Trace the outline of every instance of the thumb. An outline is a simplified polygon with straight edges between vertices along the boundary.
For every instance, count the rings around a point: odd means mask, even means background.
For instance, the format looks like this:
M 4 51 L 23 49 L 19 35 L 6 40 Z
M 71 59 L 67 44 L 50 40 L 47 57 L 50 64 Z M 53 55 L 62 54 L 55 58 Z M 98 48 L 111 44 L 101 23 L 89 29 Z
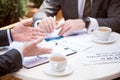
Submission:
M 28 19 L 22 20 L 23 25 L 27 26 L 32 24 L 33 21 L 32 18 L 30 18 Z
M 63 26 L 65 22 L 64 18 L 63 18 L 60 20 L 59 21 L 56 29 L 58 29 L 62 26 Z

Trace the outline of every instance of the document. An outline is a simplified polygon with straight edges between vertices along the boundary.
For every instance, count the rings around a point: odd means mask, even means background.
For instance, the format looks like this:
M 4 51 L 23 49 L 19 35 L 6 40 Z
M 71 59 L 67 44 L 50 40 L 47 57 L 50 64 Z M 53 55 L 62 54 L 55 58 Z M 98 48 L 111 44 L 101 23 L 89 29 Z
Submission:
M 28 69 L 41 65 L 49 62 L 49 59 L 50 55 L 54 53 L 61 53 L 66 55 L 67 56 L 77 53 L 76 51 L 67 47 L 66 47 L 54 42 L 55 41 L 43 41 L 43 42 L 38 45 L 38 46 L 43 47 L 52 48 L 53 50 L 51 54 L 48 54 L 40 55 L 29 57 L 25 57 L 23 62 L 23 66 Z
M 90 51 L 88 50 L 85 52 L 81 54 L 80 58 L 82 63 L 86 65 L 93 64 L 103 64 L 116 63 L 120 63 L 120 45 L 109 45 L 107 46 L 101 46 L 92 48 L 92 51 L 88 52 Z
M 81 41 L 80 37 L 79 39 L 77 35 L 78 33 L 80 34 L 78 35 L 82 34 L 80 35 L 84 34 L 84 31 L 80 31 L 82 32 L 79 31 L 75 32 L 72 34 L 69 35 L 71 36 L 65 37 L 56 35 L 57 31 L 55 31 L 56 33 L 52 33 L 52 34 L 51 36 L 47 36 L 44 41 L 43 41 L 36 46 L 40 47 L 39 46 L 41 47 L 52 48 L 53 50 L 52 54 L 53 53 L 58 53 L 58 52 L 67 55 L 65 56 L 69 56 L 83 51 L 91 47 L 91 45 L 89 45 L 83 44 L 85 40 Z M 25 57 L 23 63 L 23 65 L 24 67 L 30 69 L 28 68 L 32 68 L 49 62 L 49 58 L 51 54 L 45 54 L 43 55 L 38 55 L 30 57 Z M 11 47 L 16 48 L 22 48 L 23 45 L 24 47 L 24 43 L 23 42 L 19 43 L 21 42 L 13 42 L 11 45 Z M 76 35 L 72 35 L 75 34 L 76 34 Z
M 88 36 L 85 35 L 87 34 L 82 34 L 84 33 L 74 36 L 71 36 L 65 37 L 59 40 L 54 40 L 54 42 L 55 42 L 62 45 L 66 47 L 70 47 L 69 48 L 74 50 L 78 52 L 79 53 L 83 51 L 92 47 L 93 45 L 94 44 L 89 44 Z M 87 40 L 88 40 L 88 41 L 87 42 Z M 86 43 L 87 43 L 87 44 L 86 45 Z

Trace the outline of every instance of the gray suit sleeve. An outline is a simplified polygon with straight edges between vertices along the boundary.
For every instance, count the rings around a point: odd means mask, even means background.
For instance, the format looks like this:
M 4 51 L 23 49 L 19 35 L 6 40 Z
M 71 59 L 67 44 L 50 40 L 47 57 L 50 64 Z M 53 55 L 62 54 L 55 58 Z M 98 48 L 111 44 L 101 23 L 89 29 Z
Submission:
M 108 17 L 109 18 L 98 18 L 97 20 L 100 26 L 107 26 L 112 28 L 112 30 L 117 32 L 120 33 L 120 0 L 111 0 L 109 5 L 107 13 Z
M 44 17 L 53 16 L 51 17 L 55 16 L 60 9 L 60 7 L 59 0 L 44 0 L 42 5 L 40 7 L 38 11 L 38 12 L 35 13 L 33 17 L 33 26 L 35 22 L 36 21 L 42 19 Z
M 22 59 L 21 54 L 15 49 L 13 49 L 9 51 L 2 55 L 0 55 L 0 76 L 2 76 L 9 73 L 14 72 L 20 69 L 21 67 L 22 69 Z

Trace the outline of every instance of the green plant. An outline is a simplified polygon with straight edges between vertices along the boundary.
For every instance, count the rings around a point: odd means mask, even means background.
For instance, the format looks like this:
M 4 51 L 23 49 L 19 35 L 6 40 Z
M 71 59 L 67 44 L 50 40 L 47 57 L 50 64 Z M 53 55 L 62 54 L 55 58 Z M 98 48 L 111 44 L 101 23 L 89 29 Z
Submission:
M 36 5 L 33 7 L 39 8 L 41 4 L 42 4 L 44 0 L 30 0 L 30 2 L 32 2 Z
M 25 14 L 26 10 L 26 4 L 30 1 L 28 0 L 0 0 L 0 27 L 8 25 L 15 22 L 19 21 L 19 18 L 23 16 Z

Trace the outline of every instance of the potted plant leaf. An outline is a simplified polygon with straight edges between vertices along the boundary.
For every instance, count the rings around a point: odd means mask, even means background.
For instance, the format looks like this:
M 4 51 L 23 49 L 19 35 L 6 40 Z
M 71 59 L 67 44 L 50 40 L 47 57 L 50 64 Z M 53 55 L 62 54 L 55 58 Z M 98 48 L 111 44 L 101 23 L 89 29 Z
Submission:
M 0 0 L 0 27 L 1 27 L 14 23 L 19 21 L 20 17 L 21 17 L 25 14 L 26 10 L 26 4 L 30 1 L 28 0 Z

